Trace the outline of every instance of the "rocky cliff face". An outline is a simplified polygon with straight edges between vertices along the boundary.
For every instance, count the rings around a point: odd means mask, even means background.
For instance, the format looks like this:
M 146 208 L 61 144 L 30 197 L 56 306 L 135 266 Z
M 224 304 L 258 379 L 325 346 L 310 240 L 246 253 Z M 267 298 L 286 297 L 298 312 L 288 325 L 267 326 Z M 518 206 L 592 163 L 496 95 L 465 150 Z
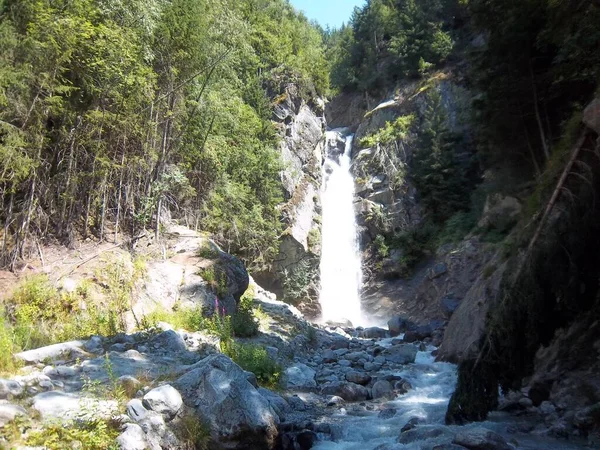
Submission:
M 279 254 L 275 259 L 271 272 L 255 273 L 257 280 L 280 297 L 297 304 L 308 316 L 318 316 L 318 268 L 320 248 L 320 222 L 321 210 L 319 194 L 321 183 L 321 168 L 325 143 L 324 101 L 317 97 L 307 102 L 295 83 L 286 83 L 273 93 L 273 119 L 279 131 L 281 138 L 280 150 L 284 167 L 281 175 L 287 199 L 282 211 L 287 228 L 280 240 Z

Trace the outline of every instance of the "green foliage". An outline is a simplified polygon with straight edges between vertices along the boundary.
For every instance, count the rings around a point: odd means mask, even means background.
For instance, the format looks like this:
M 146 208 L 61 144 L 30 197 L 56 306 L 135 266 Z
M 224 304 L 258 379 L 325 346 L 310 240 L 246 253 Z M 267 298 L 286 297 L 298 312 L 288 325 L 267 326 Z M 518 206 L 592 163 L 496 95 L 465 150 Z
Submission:
M 198 273 L 207 283 L 214 291 L 218 297 L 223 297 L 228 294 L 227 281 L 227 275 L 223 272 L 217 269 L 213 266 L 208 266 L 210 267 L 201 268 Z
M 447 220 L 437 237 L 437 242 L 441 245 L 448 243 L 453 243 L 461 241 L 464 237 L 476 227 L 477 223 L 477 214 L 473 211 L 459 211 Z
M 210 434 L 210 428 L 204 423 L 194 414 L 185 414 L 184 416 L 177 420 L 174 426 L 174 431 L 177 437 L 186 448 L 190 448 L 196 450 L 210 450 L 211 441 Z
M 410 115 L 400 116 L 393 122 L 386 122 L 385 126 L 374 133 L 361 139 L 360 144 L 363 147 L 374 147 L 377 145 L 388 145 L 396 141 L 406 139 L 409 131 L 413 124 L 416 117 L 412 114 Z
M 455 1 L 437 0 L 424 3 L 413 0 L 398 2 L 387 0 L 373 0 L 366 3 L 364 7 L 355 9 L 350 24 L 332 32 L 327 37 L 327 54 L 332 66 L 331 80 L 334 88 L 345 90 L 356 88 L 367 91 L 383 90 L 400 77 L 412 77 L 422 75 L 433 67 L 438 66 L 447 59 L 453 48 L 453 42 L 444 19 L 458 14 L 449 14 L 449 8 L 458 9 Z
M 307 238 L 307 242 L 309 250 L 313 252 L 321 245 L 321 233 L 320 228 L 316 227 L 318 228 L 312 228 L 309 232 Z
M 434 246 L 439 228 L 430 222 L 423 222 L 420 226 L 393 236 L 390 247 L 402 250 L 402 256 L 400 260 L 398 269 L 401 274 L 408 276 L 414 268 L 418 262 L 431 252 Z
M 255 374 L 260 384 L 270 388 L 275 388 L 278 386 L 282 370 L 281 366 L 269 356 L 264 347 L 252 344 L 244 344 L 230 341 L 224 345 L 221 350 L 243 369 L 251 372 Z
M 469 177 L 469 173 L 474 171 L 472 158 L 461 143 L 459 138 L 448 131 L 440 94 L 435 90 L 430 90 L 427 96 L 427 106 L 420 129 L 418 148 L 414 155 L 414 169 L 412 175 L 413 180 L 420 194 L 422 203 L 435 222 L 442 223 L 458 211 L 465 211 L 469 209 L 471 192 L 477 179 L 473 176 Z
M 389 247 L 386 243 L 386 238 L 382 235 L 380 234 L 375 237 L 374 243 L 377 254 L 380 258 L 386 258 L 389 254 Z
M 280 227 L 277 205 L 283 200 L 277 134 L 271 120 L 271 101 L 291 82 L 296 83 L 307 102 L 328 91 L 329 77 L 321 31 L 284 0 L 250 0 L 242 2 L 187 0 L 137 2 L 78 0 L 12 0 L 3 4 L 0 30 L 0 224 L 7 227 L 0 251 L 1 265 L 13 264 L 27 252 L 30 231 L 42 238 L 49 233 L 70 244 L 78 231 L 105 239 L 109 222 L 115 223 L 115 239 L 124 229 L 136 235 L 142 227 L 152 226 L 160 231 L 157 210 L 168 208 L 179 218 L 198 224 L 214 234 L 223 247 L 240 255 L 246 262 L 264 267 L 276 253 Z
M 259 330 L 259 323 L 257 318 L 254 313 L 254 290 L 251 285 L 242 296 L 238 304 L 235 312 L 231 318 L 231 324 L 233 335 L 237 337 L 252 337 L 258 334 Z
M 292 303 L 307 297 L 310 295 L 311 287 L 317 275 L 318 265 L 316 261 L 311 258 L 305 258 L 293 266 L 289 269 L 283 269 L 282 274 L 282 282 L 284 294 L 284 301 L 290 302 Z
M 184 329 L 190 331 L 196 331 L 204 329 L 206 321 L 201 308 L 174 308 L 174 310 L 170 312 L 161 307 L 159 307 L 143 317 L 140 324 L 142 329 L 150 329 L 156 327 L 159 321 L 171 324 L 175 329 Z
M 29 432 L 26 439 L 26 444 L 30 446 L 42 446 L 50 450 L 63 450 L 66 448 L 72 448 L 77 445 L 81 448 L 88 450 L 118 450 L 119 446 L 116 442 L 116 438 L 120 433 L 119 424 L 110 420 L 96 418 L 89 420 L 46 424 L 42 430 L 34 430 Z
M 3 310 L 1 310 L 0 319 L 0 373 L 11 373 L 19 368 L 19 363 L 14 359 L 13 355 L 21 350 L 16 343 L 16 339 L 13 328 L 7 321 Z

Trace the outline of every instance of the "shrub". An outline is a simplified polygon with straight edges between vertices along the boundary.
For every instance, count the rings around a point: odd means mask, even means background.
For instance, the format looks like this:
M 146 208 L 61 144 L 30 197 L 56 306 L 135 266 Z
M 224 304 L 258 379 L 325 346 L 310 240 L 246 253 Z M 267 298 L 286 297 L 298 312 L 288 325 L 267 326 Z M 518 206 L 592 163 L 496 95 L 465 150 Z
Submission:
M 14 372 L 18 367 L 17 361 L 13 358 L 13 354 L 18 352 L 21 349 L 17 346 L 13 328 L 6 320 L 4 311 L 0 309 L 0 372 Z
M 207 283 L 216 294 L 221 297 L 225 296 L 228 292 L 227 285 L 227 279 L 225 274 L 218 271 L 212 266 L 204 268 L 201 268 L 198 273 Z
M 254 298 L 254 289 L 251 285 L 242 296 L 235 312 L 231 319 L 231 325 L 234 336 L 239 337 L 252 337 L 259 333 L 259 324 L 257 319 L 254 314 L 253 306 Z
M 95 418 L 95 419 L 83 421 L 74 421 L 66 423 L 50 423 L 46 425 L 44 429 L 32 431 L 27 435 L 26 444 L 30 446 L 42 446 L 47 449 L 52 450 L 63 450 L 66 448 L 81 448 L 87 450 L 119 450 L 116 439 L 120 433 L 119 428 L 119 424 L 110 420 Z
M 260 384 L 273 388 L 279 384 L 282 367 L 270 357 L 265 349 L 258 345 L 229 342 L 222 351 L 244 370 L 249 371 L 255 374 Z
M 440 245 L 447 243 L 453 243 L 462 240 L 468 233 L 474 229 L 477 223 L 477 218 L 474 212 L 459 211 L 459 212 L 450 217 L 445 223 L 437 238 L 437 244 Z
M 386 243 L 385 237 L 382 235 L 377 235 L 374 241 L 375 248 L 378 256 L 381 258 L 386 258 L 389 254 L 389 247 Z
M 196 416 L 190 414 L 186 414 L 177 421 L 174 425 L 174 431 L 176 435 L 186 448 L 197 450 L 208 450 L 210 449 L 209 445 L 211 444 L 210 431 L 209 427 Z

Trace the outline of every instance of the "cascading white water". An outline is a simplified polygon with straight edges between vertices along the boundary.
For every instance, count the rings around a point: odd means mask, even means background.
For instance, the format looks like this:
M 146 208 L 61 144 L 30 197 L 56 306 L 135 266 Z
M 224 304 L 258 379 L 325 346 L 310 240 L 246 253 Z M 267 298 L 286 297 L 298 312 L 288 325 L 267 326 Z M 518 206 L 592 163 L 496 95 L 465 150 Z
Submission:
M 356 326 L 362 323 L 363 315 L 361 310 L 360 291 L 362 280 L 361 263 L 354 206 L 354 181 L 350 169 L 353 135 L 345 135 L 345 147 L 343 154 L 335 151 L 335 145 L 339 137 L 344 137 L 343 130 L 327 131 L 327 154 L 323 169 L 323 185 L 321 194 L 322 206 L 322 229 L 321 262 L 320 266 L 321 284 L 320 300 L 323 321 L 332 321 L 349 320 Z

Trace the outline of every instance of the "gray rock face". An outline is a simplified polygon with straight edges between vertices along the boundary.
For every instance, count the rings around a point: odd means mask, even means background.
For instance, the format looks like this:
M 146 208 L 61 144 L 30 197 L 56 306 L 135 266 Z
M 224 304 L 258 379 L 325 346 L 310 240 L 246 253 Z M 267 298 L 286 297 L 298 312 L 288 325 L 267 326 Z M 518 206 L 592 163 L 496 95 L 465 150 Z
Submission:
M 322 395 L 331 395 L 340 397 L 346 401 L 351 402 L 364 401 L 369 397 L 369 393 L 366 387 L 354 383 L 346 382 L 334 382 L 324 386 L 321 390 Z
M 227 448 L 234 448 L 243 444 L 244 448 L 257 450 L 271 447 L 276 439 L 279 419 L 267 400 L 248 382 L 245 372 L 225 355 L 218 354 L 207 357 L 199 363 L 197 367 L 176 380 L 173 385 L 181 394 L 187 406 L 195 409 L 197 413 L 209 426 L 212 438 Z
M 379 339 L 387 337 L 388 332 L 385 329 L 377 327 L 371 327 L 365 329 L 360 332 L 359 333 L 359 337 L 361 337 L 367 339 Z
M 452 443 L 465 447 L 470 450 L 514 450 L 513 446 L 509 445 L 503 437 L 492 431 L 484 428 L 478 428 L 470 430 L 465 430 L 458 433 Z
M 117 437 L 117 443 L 119 446 L 120 450 L 147 450 L 148 446 L 145 434 L 143 430 L 139 425 L 130 423 L 125 425 L 125 431 Z
M 392 337 L 397 336 L 402 333 L 406 331 L 411 327 L 412 323 L 406 319 L 399 316 L 396 316 L 388 321 L 388 325 L 389 331 Z
M 148 409 L 155 411 L 162 415 L 168 420 L 174 418 L 180 410 L 183 405 L 182 397 L 176 389 L 169 385 L 163 385 L 148 392 L 143 399 L 143 405 Z
M 176 331 L 172 330 L 164 331 L 153 338 L 149 343 L 159 348 L 166 353 L 174 353 L 187 352 L 187 347 L 183 339 Z
M 386 361 L 398 364 L 403 364 L 414 363 L 416 358 L 417 351 L 417 347 L 413 345 L 407 344 L 399 344 L 388 348 L 381 353 L 381 356 L 385 357 Z
M 316 383 L 315 378 L 316 372 L 305 364 L 299 363 L 286 369 L 284 375 L 288 389 L 309 389 L 316 388 Z
M 258 392 L 266 399 L 271 407 L 277 414 L 282 421 L 285 420 L 285 414 L 291 412 L 291 407 L 285 399 L 278 395 L 264 388 L 258 388 Z

